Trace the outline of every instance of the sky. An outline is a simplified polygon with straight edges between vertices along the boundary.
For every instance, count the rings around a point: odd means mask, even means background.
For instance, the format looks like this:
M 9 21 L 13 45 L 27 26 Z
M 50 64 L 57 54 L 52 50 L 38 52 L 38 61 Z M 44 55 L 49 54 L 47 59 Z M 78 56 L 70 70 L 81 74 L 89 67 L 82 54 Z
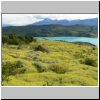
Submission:
M 21 26 L 35 23 L 36 22 L 41 21 L 46 18 L 49 18 L 53 20 L 64 20 L 62 19 L 71 20 L 75 20 L 80 19 L 81 20 L 85 19 L 89 19 L 98 17 L 98 14 L 2 14 L 2 25 L 6 25 Z

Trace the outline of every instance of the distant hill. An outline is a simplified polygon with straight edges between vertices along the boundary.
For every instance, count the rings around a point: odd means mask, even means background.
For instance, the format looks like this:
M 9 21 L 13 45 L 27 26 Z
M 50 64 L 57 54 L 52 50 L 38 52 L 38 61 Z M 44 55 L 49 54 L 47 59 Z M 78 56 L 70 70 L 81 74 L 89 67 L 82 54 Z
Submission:
M 78 24 L 79 25 L 92 26 L 98 26 L 98 18 L 87 19 L 81 20 L 70 20 L 72 21 L 66 20 L 54 20 L 47 18 L 46 18 L 43 20 L 32 24 L 35 25 L 47 25 L 54 24 L 65 25 L 69 26 Z
M 49 18 L 45 18 L 41 21 L 39 21 L 32 24 L 30 25 L 52 25 L 50 24 L 55 25 L 63 25 L 68 26 L 75 25 L 79 24 L 78 25 L 93 26 L 98 26 L 98 18 L 94 18 L 81 20 L 80 19 L 76 20 L 70 20 L 70 21 L 65 19 L 63 20 L 53 20 Z M 9 24 L 2 24 L 2 27 L 14 26 L 13 25 Z
M 13 25 L 7 24 L 3 24 L 2 27 L 8 27 Z
M 15 26 L 3 27 L 2 30 L 2 34 L 9 34 L 13 33 L 23 35 L 28 35 L 36 37 L 47 37 L 51 36 L 49 37 L 56 36 L 77 36 L 82 37 L 80 36 L 85 37 L 97 37 L 98 33 L 98 27 L 94 26 L 91 26 L 77 25 L 66 26 L 62 25 L 30 25 L 26 26 Z

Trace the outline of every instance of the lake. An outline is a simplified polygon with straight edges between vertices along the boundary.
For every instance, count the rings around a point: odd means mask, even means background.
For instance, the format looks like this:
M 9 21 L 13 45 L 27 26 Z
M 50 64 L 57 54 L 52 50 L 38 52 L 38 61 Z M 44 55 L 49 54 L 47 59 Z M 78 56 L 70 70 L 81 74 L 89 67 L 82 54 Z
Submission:
M 42 39 L 55 40 L 60 40 L 70 42 L 79 42 L 77 41 L 81 42 L 85 42 L 90 43 L 94 45 L 98 45 L 98 38 L 94 38 L 84 37 L 35 37 L 38 39 Z

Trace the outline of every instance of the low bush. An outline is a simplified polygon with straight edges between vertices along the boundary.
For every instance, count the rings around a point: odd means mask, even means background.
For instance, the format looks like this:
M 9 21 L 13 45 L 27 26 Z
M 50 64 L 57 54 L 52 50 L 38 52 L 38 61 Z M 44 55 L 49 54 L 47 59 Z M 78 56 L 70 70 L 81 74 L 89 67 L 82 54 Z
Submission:
M 85 58 L 85 60 L 83 62 L 84 64 L 92 66 L 97 66 L 97 65 L 96 61 L 92 58 Z
M 19 61 L 15 62 L 15 64 L 16 68 L 20 68 L 24 67 L 24 64 L 20 61 Z
M 69 67 L 68 67 L 65 65 L 57 63 L 52 64 L 50 66 L 50 70 L 57 73 L 62 74 L 63 74 L 69 71 Z
M 34 63 L 34 64 L 38 72 L 47 72 L 48 70 L 48 68 L 46 64 L 45 63 L 38 62 Z
M 6 80 L 7 81 L 9 76 L 12 75 L 21 74 L 19 73 L 24 73 L 26 70 L 24 67 L 22 62 L 18 61 L 17 61 L 13 63 L 9 62 L 6 62 L 2 64 L 2 81 Z

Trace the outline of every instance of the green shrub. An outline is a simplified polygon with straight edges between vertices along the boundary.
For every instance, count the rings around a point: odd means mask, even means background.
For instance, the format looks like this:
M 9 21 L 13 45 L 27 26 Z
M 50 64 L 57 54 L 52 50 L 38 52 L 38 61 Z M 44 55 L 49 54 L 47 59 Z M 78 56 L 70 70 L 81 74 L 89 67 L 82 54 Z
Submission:
M 69 67 L 66 67 L 65 65 L 57 63 L 53 64 L 50 65 L 50 70 L 60 74 L 63 74 L 69 71 Z
M 6 81 L 4 80 L 8 81 L 9 77 L 8 78 L 9 72 L 9 67 L 8 69 L 5 63 L 3 63 L 2 66 L 2 81 Z
M 16 45 L 23 44 L 27 44 L 33 41 L 36 42 L 38 40 L 32 37 L 34 36 L 23 36 L 12 33 L 8 35 L 3 35 L 2 38 L 2 43 L 4 43 Z
M 92 50 L 96 50 L 96 47 L 92 47 Z
M 7 35 L 3 35 L 2 38 L 2 42 L 3 44 L 8 42 L 9 41 L 9 37 Z
M 92 58 L 85 58 L 85 60 L 83 62 L 84 64 L 92 66 L 97 66 L 97 65 L 96 61 Z
M 16 61 L 15 64 L 16 69 L 17 68 L 21 68 L 24 67 L 23 63 L 20 61 Z
M 48 68 L 46 64 L 45 63 L 38 62 L 34 63 L 34 64 L 38 72 L 47 72 L 48 70 Z
M 21 74 L 26 72 L 26 68 L 23 67 L 23 68 L 18 69 L 18 70 L 19 75 L 21 72 Z
M 24 73 L 26 70 L 24 67 L 22 62 L 18 61 L 17 61 L 13 63 L 9 62 L 2 63 L 2 81 L 6 80 L 7 81 L 10 75 L 14 75 L 22 73 Z

